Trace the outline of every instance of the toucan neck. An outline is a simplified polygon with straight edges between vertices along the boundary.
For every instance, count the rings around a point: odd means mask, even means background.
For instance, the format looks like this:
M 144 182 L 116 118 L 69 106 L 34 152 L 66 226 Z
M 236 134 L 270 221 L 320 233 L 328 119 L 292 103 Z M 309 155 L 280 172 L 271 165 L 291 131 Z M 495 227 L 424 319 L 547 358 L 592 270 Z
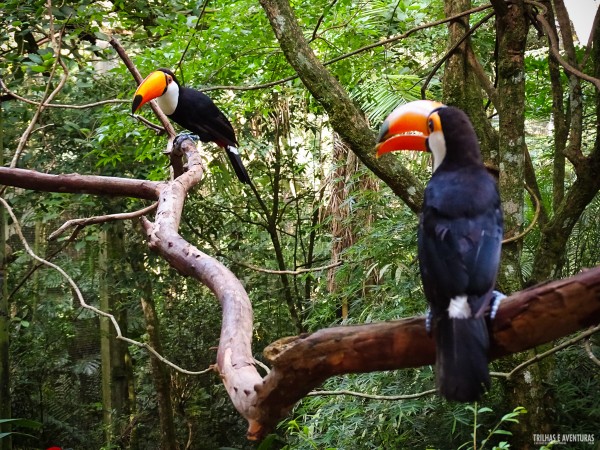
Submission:
M 171 82 L 168 86 L 164 94 L 156 99 L 160 108 L 167 116 L 173 114 L 178 104 L 179 94 L 179 85 L 175 82 Z

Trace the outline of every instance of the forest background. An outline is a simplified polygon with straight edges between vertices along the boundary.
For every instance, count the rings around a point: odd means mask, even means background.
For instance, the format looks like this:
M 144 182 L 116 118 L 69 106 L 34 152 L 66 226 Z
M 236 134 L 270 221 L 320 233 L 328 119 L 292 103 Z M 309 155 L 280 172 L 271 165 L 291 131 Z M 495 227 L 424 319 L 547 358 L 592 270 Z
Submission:
M 597 139 L 600 107 L 600 32 L 578 42 L 563 1 L 472 2 L 464 0 L 399 1 L 292 1 L 282 1 L 120 1 L 64 3 L 12 0 L 1 2 L 0 69 L 0 165 L 56 174 L 99 175 L 156 181 L 169 180 L 169 160 L 163 153 L 167 138 L 129 114 L 136 82 L 110 42 L 117 40 L 143 75 L 159 67 L 171 67 L 185 84 L 206 91 L 233 122 L 256 192 L 235 181 L 221 152 L 203 152 L 207 171 L 201 183 L 187 195 L 180 233 L 189 243 L 226 264 L 244 285 L 253 306 L 253 356 L 261 362 L 263 349 L 277 339 L 332 326 L 379 322 L 424 314 L 425 304 L 416 262 L 416 230 L 423 187 L 430 175 L 430 156 L 402 154 L 375 160 L 373 150 L 377 126 L 397 104 L 428 96 L 467 110 L 477 130 L 487 166 L 498 175 L 507 227 L 499 287 L 509 294 L 548 280 L 565 278 L 599 265 L 600 147 Z M 219 376 L 213 370 L 222 314 L 213 294 L 195 280 L 183 277 L 150 249 L 138 219 L 90 225 L 49 238 L 66 220 L 135 211 L 152 205 L 147 199 L 40 191 L 40 185 L 26 189 L 3 186 L 0 192 L 18 221 L 0 208 L 0 293 L 0 419 L 15 418 L 19 421 L 1 423 L 0 448 L 193 448 L 507 448 L 541 448 L 534 435 L 561 433 L 595 437 L 597 442 L 572 444 L 571 448 L 594 448 L 600 440 L 599 334 L 574 335 L 491 363 L 494 387 L 478 405 L 450 404 L 435 396 L 432 366 L 334 377 L 304 399 L 260 444 L 246 441 L 246 422 L 233 407 Z M 88 304 L 113 313 L 125 337 L 148 343 L 176 366 L 203 374 L 187 374 L 155 359 L 146 349 L 117 340 L 111 322 L 82 306 L 64 277 L 29 257 L 18 234 L 19 227 L 34 253 L 60 266 L 74 281 Z M 141 115 L 156 122 L 149 108 Z

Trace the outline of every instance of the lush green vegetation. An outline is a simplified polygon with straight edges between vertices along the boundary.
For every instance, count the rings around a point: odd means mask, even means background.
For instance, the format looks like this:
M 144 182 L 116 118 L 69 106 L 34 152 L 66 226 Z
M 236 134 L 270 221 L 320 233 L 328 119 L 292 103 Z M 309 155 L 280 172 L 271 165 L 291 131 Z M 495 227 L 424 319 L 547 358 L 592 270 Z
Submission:
M 364 323 L 422 314 L 426 306 L 419 279 L 416 251 L 417 216 L 343 145 L 325 110 L 297 78 L 274 84 L 296 74 L 281 51 L 261 4 L 249 0 L 197 2 L 156 0 L 58 3 L 36 0 L 0 2 L 0 78 L 13 93 L 37 102 L 61 86 L 52 104 L 81 105 L 116 98 L 117 102 L 81 109 L 46 107 L 39 116 L 18 160 L 18 167 L 53 173 L 76 173 L 160 180 L 169 178 L 168 159 L 162 154 L 166 141 L 129 114 L 135 82 L 107 41 L 117 37 L 143 75 L 158 67 L 172 67 L 186 84 L 206 90 L 233 122 L 249 172 L 267 208 L 233 176 L 221 151 L 206 156 L 210 173 L 187 200 L 180 233 L 189 242 L 228 265 L 247 288 L 254 310 L 254 349 L 257 360 L 265 346 L 281 337 L 341 324 Z M 600 421 L 600 367 L 576 344 L 544 360 L 521 377 L 533 377 L 532 385 L 494 378 L 492 391 L 476 405 L 450 404 L 431 394 L 393 401 L 384 397 L 421 393 L 436 387 L 432 367 L 338 377 L 327 380 L 322 389 L 351 391 L 382 397 L 374 399 L 348 395 L 307 396 L 261 445 L 245 440 L 246 424 L 233 407 L 216 373 L 192 376 L 168 369 L 175 441 L 162 448 L 214 449 L 219 448 L 353 449 L 358 448 L 521 448 L 536 433 L 597 434 Z M 32 261 L 23 248 L 12 221 L 0 215 L 0 229 L 7 237 L 4 295 L 10 341 L 9 352 L 11 417 L 18 418 L 10 434 L 0 432 L 0 449 L 17 448 L 161 448 L 156 375 L 147 352 L 132 345 L 122 351 L 122 376 L 130 387 L 108 423 L 102 393 L 102 365 L 99 317 L 80 306 L 63 276 Z M 98 306 L 106 293 L 127 337 L 148 341 L 148 318 L 142 298 L 156 307 L 162 355 L 188 370 L 202 370 L 214 363 L 221 321 L 219 305 L 207 288 L 182 277 L 148 249 L 138 221 L 90 226 L 48 242 L 48 236 L 68 219 L 136 210 L 148 205 L 147 201 L 2 188 L 0 195 L 10 203 L 33 250 L 63 268 L 77 283 L 88 303 Z M 387 46 L 377 46 L 327 66 L 367 116 L 374 130 L 397 103 L 420 98 L 420 87 L 449 44 L 445 24 L 413 33 Z M 519 247 L 520 268 L 514 284 L 542 281 L 534 270 L 545 238 L 544 228 L 562 206 L 557 197 L 557 130 L 547 127 L 556 114 L 546 41 L 530 30 L 525 65 L 525 137 L 544 211 L 537 217 L 534 202 L 521 198 L 524 223 L 538 222 Z M 320 61 L 328 61 L 378 41 L 444 17 L 444 1 L 292 1 L 306 38 Z M 546 278 L 561 278 L 600 264 L 599 198 L 595 193 L 569 233 L 563 256 Z M 599 96 L 589 82 L 571 93 L 572 80 L 561 69 L 558 80 L 568 114 L 579 111 L 584 132 L 578 148 L 584 158 L 600 152 L 596 132 Z M 38 107 L 6 94 L 0 104 L 0 163 L 9 166 Z M 484 71 L 494 76 L 495 27 L 489 20 L 471 37 Z M 428 155 L 399 155 L 405 165 L 425 183 L 430 173 Z M 577 46 L 576 57 L 585 73 L 600 75 L 598 54 Z M 443 98 L 442 71 L 436 73 L 427 86 L 429 98 Z M 579 175 L 569 160 L 561 183 L 567 194 Z M 508 372 L 519 363 L 516 358 L 493 362 L 491 371 Z M 525 404 L 515 391 L 535 390 L 539 403 Z M 317 269 L 296 275 L 270 274 L 256 268 L 275 270 Z M 334 270 L 318 269 L 340 258 L 345 263 Z M 600 354 L 598 334 L 591 338 L 591 351 Z M 472 25 L 488 12 L 471 14 Z M 141 115 L 153 121 L 149 107 Z M 581 111 L 569 101 L 581 100 Z M 569 448 L 592 448 L 588 443 Z

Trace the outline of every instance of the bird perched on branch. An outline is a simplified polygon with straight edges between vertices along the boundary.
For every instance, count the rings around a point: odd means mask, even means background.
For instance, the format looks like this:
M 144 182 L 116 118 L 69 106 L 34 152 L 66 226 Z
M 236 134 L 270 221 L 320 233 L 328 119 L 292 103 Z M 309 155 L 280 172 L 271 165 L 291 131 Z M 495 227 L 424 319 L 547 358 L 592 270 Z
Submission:
M 433 174 L 426 187 L 418 233 L 418 254 L 423 288 L 430 307 L 428 327 L 432 325 L 436 343 L 436 375 L 438 390 L 446 399 L 467 402 L 478 400 L 490 385 L 488 362 L 489 335 L 484 313 L 495 297 L 494 288 L 499 264 L 503 231 L 503 219 L 499 195 L 495 180 L 487 171 L 482 161 L 477 136 L 466 114 L 459 109 L 428 100 L 421 100 L 399 106 L 385 120 L 381 128 L 376 149 L 378 157 L 388 152 L 399 150 L 412 150 L 429 151 L 433 156 Z
M 170 119 L 199 137 L 202 142 L 214 142 L 225 150 L 238 179 L 243 183 L 250 184 L 250 179 L 238 152 L 238 144 L 233 127 L 228 119 L 207 95 L 197 90 L 181 86 L 171 70 L 160 68 L 147 76 L 138 87 L 135 93 L 132 106 L 132 113 L 136 112 L 140 107 L 151 100 L 156 98 L 160 108 Z

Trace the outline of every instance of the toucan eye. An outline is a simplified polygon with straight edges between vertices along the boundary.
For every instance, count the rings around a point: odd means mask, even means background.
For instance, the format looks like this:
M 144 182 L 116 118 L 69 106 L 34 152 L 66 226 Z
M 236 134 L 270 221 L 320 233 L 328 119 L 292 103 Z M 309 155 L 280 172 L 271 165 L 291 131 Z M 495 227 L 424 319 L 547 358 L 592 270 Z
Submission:
M 173 77 L 167 76 L 167 83 L 169 84 L 173 81 L 172 78 Z
M 428 121 L 428 128 L 430 133 L 433 133 L 434 129 L 434 122 L 432 118 L 429 118 Z

